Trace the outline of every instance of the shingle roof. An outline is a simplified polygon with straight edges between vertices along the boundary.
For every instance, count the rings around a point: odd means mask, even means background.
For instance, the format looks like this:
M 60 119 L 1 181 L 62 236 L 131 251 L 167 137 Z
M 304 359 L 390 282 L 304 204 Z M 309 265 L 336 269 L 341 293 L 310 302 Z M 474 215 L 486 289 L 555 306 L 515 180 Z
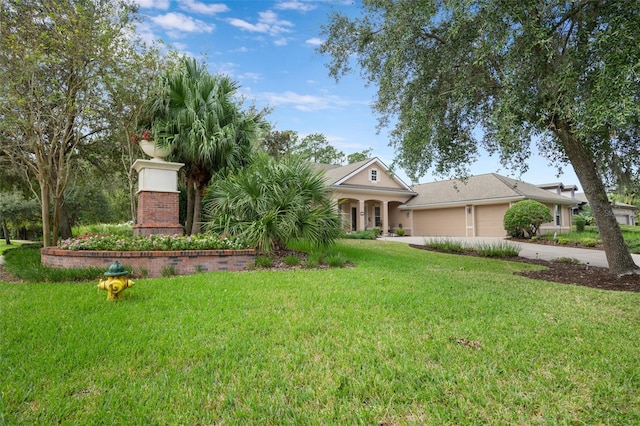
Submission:
M 447 205 L 457 205 L 516 201 L 524 199 L 531 199 L 542 202 L 567 205 L 575 204 L 576 202 L 570 198 L 547 191 L 529 183 L 505 177 L 494 173 L 469 177 L 465 182 L 459 180 L 451 180 L 415 185 L 412 189 L 418 194 L 404 205 L 409 208 L 424 207 L 441 207 Z

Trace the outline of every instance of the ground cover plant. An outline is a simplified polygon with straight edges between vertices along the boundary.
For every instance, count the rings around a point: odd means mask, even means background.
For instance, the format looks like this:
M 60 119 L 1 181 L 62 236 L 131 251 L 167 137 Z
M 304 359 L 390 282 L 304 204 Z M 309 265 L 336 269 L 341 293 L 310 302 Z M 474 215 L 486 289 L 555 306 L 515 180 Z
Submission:
M 535 239 L 533 242 L 548 244 L 557 244 L 573 246 L 585 248 L 595 248 L 602 249 L 602 242 L 596 226 L 586 226 L 583 231 L 577 231 L 575 226 L 572 232 L 559 234 L 547 234 Z M 625 243 L 631 253 L 640 254 L 640 226 L 620 225 Z
M 640 424 L 640 367 L 637 357 L 640 346 L 640 294 L 602 291 L 584 287 L 563 285 L 516 276 L 513 272 L 538 270 L 541 266 L 477 257 L 453 255 L 414 249 L 400 242 L 343 240 L 335 247 L 357 266 L 339 269 L 216 273 L 138 280 L 123 301 L 112 303 L 96 290 L 97 282 L 49 284 L 4 283 L 0 288 L 0 412 L 6 424 L 367 424 Z

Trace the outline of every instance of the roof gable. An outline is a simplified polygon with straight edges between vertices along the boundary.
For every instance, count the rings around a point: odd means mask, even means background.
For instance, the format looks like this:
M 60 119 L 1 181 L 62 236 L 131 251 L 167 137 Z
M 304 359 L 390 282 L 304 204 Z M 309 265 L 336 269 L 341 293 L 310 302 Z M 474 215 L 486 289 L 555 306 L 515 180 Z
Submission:
M 372 189 L 399 189 L 411 192 L 411 188 L 399 178 L 391 173 L 386 165 L 376 157 L 369 159 L 343 166 L 332 166 L 315 164 L 314 167 L 323 171 L 327 184 L 334 186 L 345 186 L 368 187 Z M 373 169 L 377 170 L 379 179 L 377 183 L 370 181 L 370 171 Z

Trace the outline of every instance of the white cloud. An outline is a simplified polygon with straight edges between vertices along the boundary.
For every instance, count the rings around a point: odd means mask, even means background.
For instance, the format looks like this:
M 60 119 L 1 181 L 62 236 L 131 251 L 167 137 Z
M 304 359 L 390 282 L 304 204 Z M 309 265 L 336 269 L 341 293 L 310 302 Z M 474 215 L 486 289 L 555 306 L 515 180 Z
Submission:
M 305 43 L 306 44 L 313 46 L 318 46 L 322 45 L 324 41 L 322 39 L 318 38 L 313 38 L 306 40 Z
M 297 0 L 291 0 L 287 1 L 283 1 L 276 3 L 275 8 L 282 10 L 294 10 L 303 12 L 307 12 L 312 10 L 317 7 L 313 4 L 308 2 L 304 2 Z
M 258 23 L 253 24 L 241 19 L 231 18 L 226 21 L 231 25 L 246 31 L 268 34 L 272 36 L 277 36 L 283 33 L 289 33 L 294 24 L 286 20 L 279 20 L 276 13 L 270 10 L 259 13 Z
M 180 8 L 187 11 L 192 12 L 203 14 L 214 14 L 224 12 L 226 12 L 230 10 L 226 5 L 221 3 L 213 4 L 209 4 L 192 0 L 179 0 Z
M 292 106 L 296 109 L 302 111 L 307 112 L 332 109 L 339 109 L 354 104 L 358 104 L 363 103 L 348 100 L 335 95 L 321 96 L 299 94 L 291 91 L 287 91 L 280 93 L 266 92 L 259 96 L 267 101 L 272 106 L 280 106 L 287 105 Z
M 172 12 L 164 15 L 160 15 L 150 18 L 157 25 L 168 31 L 176 33 L 198 33 L 202 32 L 211 33 L 215 28 L 215 26 L 182 14 Z
M 142 8 L 151 8 L 165 10 L 169 8 L 170 2 L 169 0 L 136 0 L 136 3 Z
M 261 75 L 257 73 L 247 72 L 236 76 L 241 80 L 249 80 L 255 82 L 256 82 L 263 79 L 262 75 Z

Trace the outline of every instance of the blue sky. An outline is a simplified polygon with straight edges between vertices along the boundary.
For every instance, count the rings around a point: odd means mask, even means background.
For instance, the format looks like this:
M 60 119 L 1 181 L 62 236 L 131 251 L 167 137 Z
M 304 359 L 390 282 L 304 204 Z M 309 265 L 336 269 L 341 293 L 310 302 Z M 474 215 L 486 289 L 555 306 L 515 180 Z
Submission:
M 360 12 L 355 0 L 241 0 L 221 1 L 173 0 L 136 0 L 145 21 L 138 26 L 138 32 L 147 40 L 160 39 L 180 51 L 205 60 L 211 73 L 227 74 L 241 85 L 241 91 L 248 101 L 259 107 L 271 106 L 274 110 L 267 118 L 277 130 L 295 130 L 301 138 L 310 133 L 323 133 L 332 145 L 346 154 L 373 148 L 372 155 L 380 158 L 385 164 L 390 165 L 395 155 L 393 148 L 388 146 L 388 128 L 376 133 L 377 120 L 370 107 L 375 95 L 376 87 L 367 87 L 357 71 L 336 81 L 328 75 L 327 58 L 320 56 L 315 50 L 321 42 L 320 27 L 328 22 L 328 14 L 334 10 L 354 16 Z M 556 177 L 555 168 L 549 166 L 544 158 L 534 156 L 529 163 L 529 171 L 521 176 L 523 180 L 536 184 L 562 181 L 566 184 L 579 184 L 571 168 L 566 166 L 562 177 Z M 471 167 L 473 174 L 496 172 L 513 177 L 519 177 L 508 170 L 501 169 L 497 158 L 485 155 Z M 421 183 L 443 179 L 430 175 L 419 178 Z M 411 183 L 402 169 L 395 172 L 407 183 Z

